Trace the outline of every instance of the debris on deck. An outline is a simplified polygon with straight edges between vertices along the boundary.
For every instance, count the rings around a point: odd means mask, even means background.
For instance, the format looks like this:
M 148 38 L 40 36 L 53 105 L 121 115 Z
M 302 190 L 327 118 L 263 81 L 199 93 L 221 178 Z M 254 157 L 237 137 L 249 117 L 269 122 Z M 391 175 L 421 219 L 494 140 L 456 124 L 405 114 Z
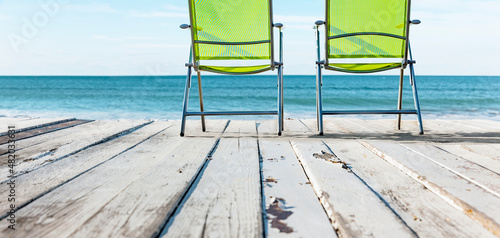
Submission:
M 393 120 L 364 120 L 353 118 L 328 118 L 325 122 L 325 136 L 316 135 L 316 120 L 286 120 L 283 136 L 276 136 L 276 121 L 243 121 L 207 120 L 207 132 L 201 132 L 201 123 L 195 120 L 187 122 L 186 137 L 178 137 L 180 121 L 96 121 L 71 118 L 39 119 L 2 118 L 0 127 L 0 195 L 16 200 L 0 199 L 0 237 L 207 237 L 369 237 L 500 237 L 500 122 L 484 120 L 428 120 L 424 122 L 425 135 L 418 135 L 416 121 L 403 121 L 402 130 L 397 131 Z

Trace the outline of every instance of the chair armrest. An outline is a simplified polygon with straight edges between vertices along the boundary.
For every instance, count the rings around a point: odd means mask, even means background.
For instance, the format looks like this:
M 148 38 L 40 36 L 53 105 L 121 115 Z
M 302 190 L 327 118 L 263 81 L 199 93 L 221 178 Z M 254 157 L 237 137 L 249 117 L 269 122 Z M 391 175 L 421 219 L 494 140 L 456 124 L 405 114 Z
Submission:
M 319 26 L 325 24 L 326 24 L 326 22 L 322 20 L 319 20 L 315 22 L 315 25 Z
M 417 19 L 413 19 L 415 20 L 411 20 L 409 21 L 411 25 L 412 24 L 417 25 L 421 23 L 421 21 Z
M 282 33 L 283 24 L 281 23 L 274 23 L 273 26 L 279 29 L 279 62 L 275 62 L 274 65 L 278 66 L 282 66 L 283 64 L 283 31 Z

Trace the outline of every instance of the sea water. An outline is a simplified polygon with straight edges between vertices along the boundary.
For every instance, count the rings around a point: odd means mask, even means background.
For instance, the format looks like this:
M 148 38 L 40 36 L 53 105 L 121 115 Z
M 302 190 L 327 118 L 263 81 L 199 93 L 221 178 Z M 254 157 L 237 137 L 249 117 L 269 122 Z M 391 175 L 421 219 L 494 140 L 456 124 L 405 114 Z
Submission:
M 81 119 L 158 119 L 173 120 L 181 118 L 186 76 L 0 76 L 0 117 L 75 117 Z M 423 119 L 443 118 L 470 119 L 474 118 L 500 120 L 500 76 L 417 76 L 417 83 Z M 202 82 L 205 111 L 276 110 L 277 100 L 277 77 L 272 75 L 260 75 L 258 76 L 203 76 Z M 324 77 L 323 92 L 323 104 L 325 110 L 357 110 L 396 109 L 397 104 L 399 76 L 347 75 L 330 75 Z M 284 99 L 285 117 L 296 118 L 315 118 L 316 108 L 316 80 L 314 75 L 307 76 L 287 75 L 284 79 Z M 403 109 L 414 109 L 413 96 L 409 79 L 405 77 L 404 86 Z M 193 77 L 190 94 L 189 111 L 199 110 L 197 77 Z M 240 119 L 270 119 L 274 116 L 239 116 L 229 118 Z M 376 119 L 395 116 L 391 115 L 366 115 L 357 117 Z M 406 115 L 405 118 L 412 119 L 415 115 Z

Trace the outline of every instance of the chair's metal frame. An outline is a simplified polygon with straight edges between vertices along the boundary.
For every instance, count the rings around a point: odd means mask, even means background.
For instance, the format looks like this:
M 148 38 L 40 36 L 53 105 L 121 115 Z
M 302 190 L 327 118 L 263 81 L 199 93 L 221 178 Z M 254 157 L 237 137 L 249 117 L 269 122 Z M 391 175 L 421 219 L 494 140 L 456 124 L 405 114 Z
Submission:
M 281 136 L 283 129 L 284 118 L 283 105 L 283 40 L 283 34 L 282 30 L 283 24 L 279 23 L 273 23 L 272 6 L 272 1 L 269 0 L 269 8 L 271 33 L 269 41 L 247 42 L 208 42 L 211 44 L 230 45 L 246 45 L 270 42 L 271 58 L 270 70 L 277 68 L 278 81 L 277 85 L 278 89 L 278 106 L 277 111 L 224 111 L 208 112 L 204 111 L 204 107 L 201 80 L 201 71 L 198 67 L 198 62 L 194 54 L 193 43 L 201 43 L 198 41 L 194 41 L 194 33 L 192 27 L 192 10 L 191 1 L 189 1 L 190 15 L 190 25 L 186 24 L 182 24 L 179 28 L 186 29 L 191 29 L 191 39 L 192 39 L 190 51 L 189 62 L 184 65 L 188 68 L 184 96 L 183 111 L 180 136 L 184 136 L 185 132 L 186 120 L 188 116 L 201 116 L 202 132 L 206 132 L 205 116 L 238 115 L 278 115 L 278 135 Z M 200 112 L 193 112 L 187 111 L 189 98 L 189 91 L 191 87 L 192 69 L 193 69 L 197 72 L 198 80 L 200 107 Z M 274 27 L 279 28 L 279 62 L 274 62 Z M 268 70 L 260 70 L 255 72 L 243 73 L 239 73 L 236 75 L 247 74 L 251 74 L 263 72 Z M 223 73 L 227 75 L 232 73 Z
M 317 59 L 316 63 L 317 67 L 317 84 L 316 82 L 317 90 L 317 126 L 320 135 L 323 135 L 323 115 L 356 114 L 397 114 L 397 125 L 398 131 L 401 127 L 401 114 L 416 114 L 419 127 L 419 134 L 424 134 L 420 107 L 414 69 L 413 65 L 417 62 L 413 60 L 409 43 L 409 29 L 411 24 L 420 24 L 420 20 L 409 20 L 410 18 L 411 0 L 408 0 L 407 9 L 407 19 L 406 38 L 389 34 L 373 32 L 366 32 L 342 35 L 328 38 L 328 34 L 325 33 L 325 60 L 321 60 L 320 47 L 320 34 L 319 27 L 324 24 L 326 32 L 326 21 L 319 20 L 315 23 L 317 47 Z M 382 35 L 390 37 L 402 38 L 406 40 L 405 51 L 401 69 L 400 69 L 400 78 L 397 110 L 359 110 L 325 111 L 323 110 L 322 99 L 322 68 L 343 72 L 348 72 L 343 70 L 332 67 L 328 67 L 328 40 L 334 38 L 348 37 L 355 35 Z M 415 110 L 402 110 L 402 101 L 403 85 L 404 69 L 409 65 L 410 72 L 410 84 L 412 85 Z M 328 20 L 329 1 L 326 0 L 325 13 L 325 19 Z M 370 73 L 399 68 L 399 67 L 395 68 L 390 68 L 369 72 Z M 365 73 L 363 72 L 349 72 L 352 73 Z

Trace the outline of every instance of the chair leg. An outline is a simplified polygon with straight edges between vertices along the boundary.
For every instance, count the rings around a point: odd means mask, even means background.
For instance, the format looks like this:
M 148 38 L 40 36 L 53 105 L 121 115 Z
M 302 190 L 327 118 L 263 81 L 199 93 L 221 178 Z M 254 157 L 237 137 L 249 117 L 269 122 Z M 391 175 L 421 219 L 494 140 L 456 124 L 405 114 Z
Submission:
M 403 86 L 404 70 L 405 69 L 401 68 L 400 73 L 399 91 L 398 98 L 398 102 L 397 109 L 400 110 L 402 109 L 402 100 Z M 397 117 L 397 129 L 400 130 L 401 128 L 401 114 L 398 114 Z
M 282 121 L 283 114 L 282 107 L 283 109 L 283 105 L 282 98 L 283 100 L 282 83 L 282 67 L 280 64 L 278 67 L 278 136 L 281 136 L 283 129 L 283 123 L 282 125 L 283 119 Z
M 410 64 L 410 76 L 412 85 L 413 93 L 414 98 L 415 108 L 417 112 L 417 116 L 419 127 L 419 134 L 422 135 L 424 134 L 423 128 L 423 124 L 422 120 L 420 107 L 419 102 L 417 87 L 415 77 L 413 64 Z
M 323 121 L 322 102 L 322 77 L 321 64 L 317 64 L 318 69 L 317 70 L 317 116 L 317 123 L 318 127 L 319 135 L 323 135 Z
M 191 81 L 191 76 L 192 70 L 191 72 L 191 68 L 189 65 L 188 69 L 186 81 L 185 91 L 184 93 L 183 112 L 181 125 L 181 129 L 180 136 L 183 137 L 185 132 L 185 128 L 187 113 L 188 102 L 189 96 L 189 92 Z
M 284 89 L 283 80 L 283 69 L 282 67 L 281 74 L 281 78 L 280 76 L 281 84 L 281 129 L 283 132 L 284 128 L 284 92 L 283 87 Z
M 319 100 L 318 93 L 318 89 L 317 87 L 316 98 L 316 103 L 317 117 L 316 124 L 319 132 L 319 126 L 320 128 L 319 123 Z
M 199 93 L 200 107 L 200 111 L 203 112 L 204 112 L 203 96 L 202 89 L 201 79 L 201 75 L 200 71 L 197 72 L 198 80 Z M 202 131 L 205 132 L 206 130 L 205 117 L 203 114 L 201 117 L 202 129 Z

